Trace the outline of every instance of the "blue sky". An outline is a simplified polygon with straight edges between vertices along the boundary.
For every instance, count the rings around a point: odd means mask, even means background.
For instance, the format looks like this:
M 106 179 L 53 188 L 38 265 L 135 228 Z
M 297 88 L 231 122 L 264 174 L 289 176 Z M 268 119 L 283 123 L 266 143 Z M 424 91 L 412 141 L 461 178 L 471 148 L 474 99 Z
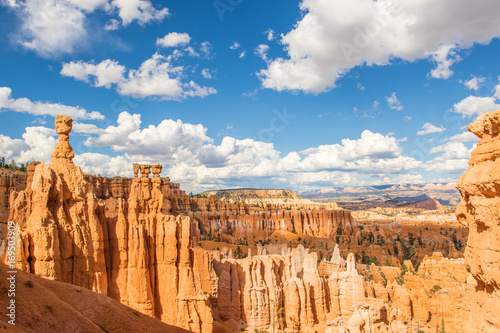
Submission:
M 53 130 L 54 115 L 64 113 L 74 117 L 74 127 L 70 141 L 77 156 L 74 161 L 87 173 L 114 176 L 131 176 L 133 162 L 164 164 L 164 173 L 188 191 L 236 187 L 267 187 L 306 190 L 344 186 L 399 183 L 454 182 L 466 169 L 469 156 L 478 139 L 466 132 L 466 126 L 480 114 L 500 107 L 499 65 L 500 25 L 497 21 L 500 5 L 497 1 L 433 0 L 388 1 L 352 0 L 257 1 L 241 0 L 191 1 L 107 0 L 0 0 L 0 155 L 22 164 L 34 160 L 48 162 L 57 138 Z

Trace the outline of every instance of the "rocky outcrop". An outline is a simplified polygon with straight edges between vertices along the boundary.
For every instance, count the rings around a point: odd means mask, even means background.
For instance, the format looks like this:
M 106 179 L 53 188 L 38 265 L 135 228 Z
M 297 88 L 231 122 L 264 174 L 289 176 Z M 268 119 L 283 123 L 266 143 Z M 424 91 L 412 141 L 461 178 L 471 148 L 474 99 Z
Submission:
M 49 165 L 37 164 L 25 190 L 12 195 L 10 219 L 17 223 L 19 234 L 16 252 L 17 267 L 41 277 L 75 284 L 109 296 L 141 312 L 160 319 L 167 323 L 197 332 L 211 332 L 213 319 L 209 297 L 212 291 L 210 281 L 211 261 L 210 254 L 195 247 L 198 238 L 197 223 L 186 216 L 164 214 L 172 207 L 164 207 L 164 194 L 171 191 L 169 181 L 160 178 L 157 166 L 153 168 L 154 178 L 148 178 L 150 167 L 141 164 L 141 178 L 125 181 L 119 180 L 107 182 L 89 178 L 72 161 L 74 154 L 69 143 L 69 134 L 72 125 L 70 117 L 56 116 L 56 131 L 60 136 Z
M 224 259 L 219 276 L 219 294 L 217 302 L 219 320 L 224 321 L 232 319 L 241 319 L 247 324 L 249 329 L 287 328 L 295 332 L 301 332 L 325 321 L 329 308 L 328 299 L 329 299 L 327 282 L 319 276 L 317 266 L 317 253 L 310 253 L 300 246 L 283 255 L 259 255 L 240 260 Z
M 412 316 L 414 321 L 432 328 L 444 325 L 447 331 L 456 332 L 468 332 L 463 330 L 469 316 L 466 301 L 464 304 L 464 299 L 468 285 L 467 279 L 468 275 L 464 263 L 464 259 L 451 259 L 445 258 L 439 253 L 435 253 L 429 257 L 426 256 L 415 273 L 411 267 L 404 275 L 404 285 L 408 292 L 409 298 L 411 301 L 411 312 L 407 312 L 407 316 Z
M 499 226 L 500 206 L 500 111 L 484 113 L 467 129 L 481 139 L 472 153 L 468 171 L 460 177 L 457 186 L 462 196 L 462 200 L 457 209 L 456 214 L 459 221 L 469 228 L 469 236 L 465 253 L 465 262 L 467 269 L 472 275 L 477 285 L 474 292 L 470 295 L 470 320 L 468 328 L 470 332 L 487 332 L 500 331 L 500 318 L 497 314 L 500 310 L 500 230 Z
M 26 173 L 18 171 L 12 171 L 8 169 L 0 169 L 0 223 L 6 223 L 8 219 L 9 213 L 9 201 L 10 193 L 24 189 L 26 186 L 26 180 L 27 176 Z M 1 235 L 0 233 L 0 238 L 2 238 Z
M 413 270 L 411 262 L 407 260 L 408 272 L 392 267 L 378 267 L 372 264 L 362 276 L 358 271 L 353 254 L 349 254 L 346 261 L 335 251 L 331 261 L 322 261 L 320 265 L 326 264 L 331 271 L 330 277 L 320 276 L 317 261 L 317 255 L 300 246 L 294 249 L 289 249 L 283 254 L 263 254 L 240 260 L 223 259 L 217 272 L 218 280 L 218 298 L 214 301 L 215 316 L 218 321 L 244 322 L 239 328 L 264 330 L 285 329 L 289 332 L 371 332 L 407 332 L 417 327 L 428 333 L 444 323 L 446 328 L 454 332 L 464 332 L 463 325 L 468 319 L 467 303 L 464 298 L 466 290 L 470 288 L 462 259 L 448 259 L 437 253 L 424 259 L 417 272 Z

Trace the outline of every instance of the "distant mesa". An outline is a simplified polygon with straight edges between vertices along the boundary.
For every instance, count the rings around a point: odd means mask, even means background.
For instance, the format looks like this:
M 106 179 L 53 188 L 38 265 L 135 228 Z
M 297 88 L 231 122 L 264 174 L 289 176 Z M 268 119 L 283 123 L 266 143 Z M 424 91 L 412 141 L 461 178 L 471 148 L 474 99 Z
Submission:
M 337 205 L 333 203 L 323 203 L 299 197 L 294 191 L 283 189 L 266 189 L 244 188 L 240 188 L 238 189 L 229 189 L 205 191 L 197 195 L 199 197 L 212 197 L 217 198 L 224 202 L 228 202 L 235 203 L 240 202 L 252 205 L 265 205 L 270 204 L 275 205 L 279 205 L 284 208 L 288 207 L 313 208 L 318 208 L 320 207 L 332 209 L 338 209 Z

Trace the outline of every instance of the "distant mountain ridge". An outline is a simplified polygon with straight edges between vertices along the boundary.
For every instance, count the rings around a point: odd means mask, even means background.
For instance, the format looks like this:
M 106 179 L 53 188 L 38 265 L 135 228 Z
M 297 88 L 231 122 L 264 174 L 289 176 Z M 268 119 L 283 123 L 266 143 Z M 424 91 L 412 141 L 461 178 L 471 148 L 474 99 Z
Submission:
M 324 202 L 376 201 L 386 201 L 391 200 L 401 202 L 416 202 L 426 200 L 431 198 L 437 200 L 441 205 L 452 206 L 456 206 L 460 200 L 460 195 L 453 181 L 448 183 L 409 184 L 381 185 L 348 187 L 336 187 L 305 191 L 299 191 L 298 195 L 308 199 Z
M 418 202 L 426 200 L 431 199 L 427 194 L 422 194 L 422 195 L 411 197 L 399 197 L 391 199 L 394 201 L 403 202 Z

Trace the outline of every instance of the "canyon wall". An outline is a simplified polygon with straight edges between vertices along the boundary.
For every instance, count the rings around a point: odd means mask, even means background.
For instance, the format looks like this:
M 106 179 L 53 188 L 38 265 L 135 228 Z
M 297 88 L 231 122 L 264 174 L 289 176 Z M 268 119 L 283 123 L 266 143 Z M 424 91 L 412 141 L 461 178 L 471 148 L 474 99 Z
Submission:
M 476 135 L 481 139 L 473 151 L 469 164 L 469 170 L 461 176 L 457 185 L 463 199 L 457 208 L 456 214 L 459 221 L 469 228 L 469 236 L 465 256 L 465 264 L 476 282 L 477 286 L 470 295 L 470 307 L 471 319 L 468 328 L 470 332 L 487 332 L 500 331 L 500 318 L 498 314 L 500 309 L 500 156 L 500 111 L 488 112 L 480 116 L 474 123 L 469 126 L 468 130 Z

